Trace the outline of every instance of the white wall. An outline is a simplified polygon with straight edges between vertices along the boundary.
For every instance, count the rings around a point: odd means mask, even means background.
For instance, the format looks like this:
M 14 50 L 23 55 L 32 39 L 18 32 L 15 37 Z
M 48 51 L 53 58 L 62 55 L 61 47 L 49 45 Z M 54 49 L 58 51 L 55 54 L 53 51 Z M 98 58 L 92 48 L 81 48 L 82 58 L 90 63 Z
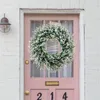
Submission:
M 100 12 L 99 14 L 100 8 L 100 0 L 86 0 L 85 3 L 85 16 L 86 30 L 85 41 L 86 39 L 85 44 L 85 57 L 86 55 L 85 60 L 86 60 L 85 63 L 85 82 L 86 86 L 85 89 L 86 87 L 85 93 L 86 91 L 86 97 L 85 95 L 86 100 L 100 100 L 100 94 L 99 96 L 100 90 Z
M 19 28 L 19 21 L 20 23 L 19 16 L 19 8 L 62 8 L 84 8 L 85 10 L 85 22 L 86 26 L 85 33 L 85 100 L 100 100 L 100 94 L 99 96 L 100 90 L 100 60 L 99 62 L 100 56 L 100 38 L 99 40 L 100 34 L 100 13 L 99 15 L 100 7 L 100 0 L 2 0 L 0 3 L 0 20 L 3 16 L 3 13 L 6 13 L 6 16 L 9 18 L 11 25 L 12 23 L 11 28 L 12 29 L 9 34 L 6 34 L 0 33 L 0 100 L 19 100 L 19 57 L 19 35 L 20 37 Z

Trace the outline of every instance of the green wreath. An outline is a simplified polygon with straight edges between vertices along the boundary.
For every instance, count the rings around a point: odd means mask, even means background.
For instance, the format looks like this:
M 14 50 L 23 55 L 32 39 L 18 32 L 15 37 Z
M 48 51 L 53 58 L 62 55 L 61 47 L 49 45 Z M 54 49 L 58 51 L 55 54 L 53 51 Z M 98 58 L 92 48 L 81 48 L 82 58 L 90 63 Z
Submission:
M 56 70 L 60 68 L 66 63 L 70 63 L 72 61 L 73 55 L 73 48 L 74 48 L 72 36 L 71 35 L 66 28 L 59 24 L 51 24 L 53 23 L 45 25 L 44 25 L 40 27 L 37 28 L 34 34 L 35 34 L 34 38 L 33 36 L 30 42 L 31 59 L 32 58 L 34 59 L 36 64 L 38 64 L 38 66 L 42 68 L 45 64 L 48 69 Z M 60 44 L 62 49 L 60 53 L 52 54 L 48 53 L 46 49 L 45 48 L 46 42 L 50 39 L 56 39 L 58 40 Z

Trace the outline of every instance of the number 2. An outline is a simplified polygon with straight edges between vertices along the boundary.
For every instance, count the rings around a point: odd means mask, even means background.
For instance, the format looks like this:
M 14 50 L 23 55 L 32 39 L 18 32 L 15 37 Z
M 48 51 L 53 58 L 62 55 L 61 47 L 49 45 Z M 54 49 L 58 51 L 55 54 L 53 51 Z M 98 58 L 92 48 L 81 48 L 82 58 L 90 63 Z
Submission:
M 41 94 L 40 92 L 36 95 L 40 97 L 37 98 L 37 100 L 42 100 L 41 96 L 42 98 L 42 93 Z
M 65 92 L 62 98 L 62 99 L 67 100 L 68 97 L 66 92 Z

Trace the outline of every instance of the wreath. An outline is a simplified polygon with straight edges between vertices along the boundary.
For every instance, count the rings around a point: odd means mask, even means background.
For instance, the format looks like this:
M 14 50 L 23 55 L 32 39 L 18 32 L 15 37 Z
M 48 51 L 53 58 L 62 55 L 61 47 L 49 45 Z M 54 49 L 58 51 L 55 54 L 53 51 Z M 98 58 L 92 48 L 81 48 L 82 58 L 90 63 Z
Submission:
M 30 50 L 31 58 L 34 59 L 36 64 L 38 64 L 38 67 L 43 68 L 44 64 L 48 69 L 55 70 L 56 70 L 60 68 L 66 63 L 70 63 L 72 61 L 73 55 L 73 48 L 74 48 L 72 35 L 70 33 L 67 29 L 60 24 L 49 23 L 49 24 L 41 26 L 36 29 L 34 34 L 36 35 L 34 36 L 33 36 L 30 42 Z M 61 47 L 61 51 L 59 54 L 58 52 L 54 54 L 48 53 L 45 47 L 46 46 L 46 42 L 51 39 L 57 39 L 59 42 Z

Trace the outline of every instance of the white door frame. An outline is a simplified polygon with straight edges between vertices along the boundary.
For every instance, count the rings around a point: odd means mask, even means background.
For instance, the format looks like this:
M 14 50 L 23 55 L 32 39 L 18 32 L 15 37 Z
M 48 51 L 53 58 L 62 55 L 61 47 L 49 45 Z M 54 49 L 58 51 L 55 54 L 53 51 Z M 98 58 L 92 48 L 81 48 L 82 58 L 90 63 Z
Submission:
M 80 82 L 79 80 L 80 84 L 79 82 L 80 86 L 80 91 L 79 89 L 80 93 L 80 100 L 84 100 L 84 84 L 85 86 L 84 81 L 84 57 L 85 59 L 84 54 L 84 21 L 83 16 L 84 18 L 83 14 L 84 16 L 84 9 L 30 9 L 20 8 L 20 14 L 19 18 L 20 22 L 19 25 L 19 47 L 20 45 L 19 50 L 19 56 L 20 54 L 19 59 L 20 74 L 19 77 L 19 100 L 24 100 L 24 15 L 25 13 L 34 14 L 34 13 L 37 14 L 35 13 L 40 14 L 79 14 L 80 17 L 79 22 L 79 29 L 80 29 L 79 33 L 80 37 L 79 36 L 80 40 L 79 38 L 80 42 L 80 73 L 79 75 L 80 79 L 79 77 Z

